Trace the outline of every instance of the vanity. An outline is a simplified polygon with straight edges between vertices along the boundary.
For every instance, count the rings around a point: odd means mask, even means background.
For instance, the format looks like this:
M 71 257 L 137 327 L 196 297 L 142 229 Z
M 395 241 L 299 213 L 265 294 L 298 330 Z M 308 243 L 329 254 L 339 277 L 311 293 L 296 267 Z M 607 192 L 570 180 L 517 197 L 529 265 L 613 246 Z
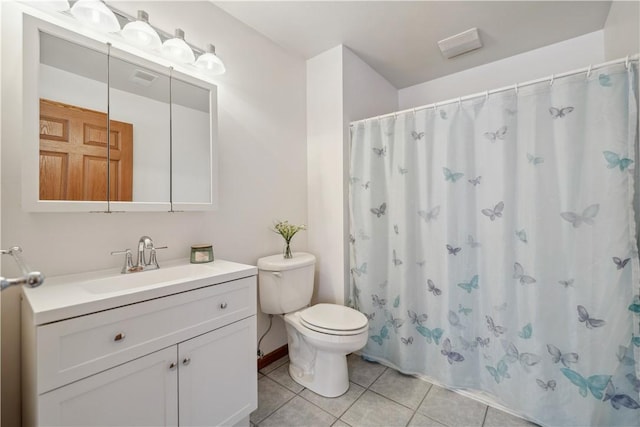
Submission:
M 191 264 L 186 260 L 164 263 L 161 269 L 125 275 L 113 270 L 47 278 L 45 286 L 22 290 L 23 421 L 25 426 L 134 426 L 188 426 L 249 425 L 249 414 L 257 408 L 257 375 L 255 361 L 256 317 L 256 267 L 220 260 L 206 264 Z

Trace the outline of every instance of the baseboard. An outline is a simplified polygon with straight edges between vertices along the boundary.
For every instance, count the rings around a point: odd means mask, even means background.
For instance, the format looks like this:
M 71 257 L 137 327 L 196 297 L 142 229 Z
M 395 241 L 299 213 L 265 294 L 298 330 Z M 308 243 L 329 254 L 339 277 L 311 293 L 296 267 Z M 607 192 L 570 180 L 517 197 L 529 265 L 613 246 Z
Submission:
M 260 370 L 288 354 L 288 345 L 286 344 L 269 353 L 260 358 L 257 359 L 257 369 Z

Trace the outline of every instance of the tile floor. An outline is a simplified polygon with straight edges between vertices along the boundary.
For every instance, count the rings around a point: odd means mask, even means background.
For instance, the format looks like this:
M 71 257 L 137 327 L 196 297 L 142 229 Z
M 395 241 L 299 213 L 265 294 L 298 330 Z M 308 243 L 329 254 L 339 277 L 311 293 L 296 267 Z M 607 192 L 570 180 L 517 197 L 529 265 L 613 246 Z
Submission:
M 250 415 L 251 426 L 319 426 L 353 426 L 373 426 L 484 427 L 533 427 L 533 424 L 422 380 L 401 374 L 380 364 L 367 362 L 357 355 L 351 354 L 348 359 L 351 386 L 345 395 L 331 399 L 320 396 L 294 382 L 288 374 L 288 357 L 284 357 L 259 371 L 258 380 L 258 409 Z

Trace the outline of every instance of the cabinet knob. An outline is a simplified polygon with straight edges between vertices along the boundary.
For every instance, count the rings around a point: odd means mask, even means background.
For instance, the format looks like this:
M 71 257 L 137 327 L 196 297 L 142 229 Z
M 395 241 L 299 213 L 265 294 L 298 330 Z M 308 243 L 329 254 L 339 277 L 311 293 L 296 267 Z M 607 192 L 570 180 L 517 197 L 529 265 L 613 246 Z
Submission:
M 227 302 L 224 302 L 220 304 L 220 308 L 222 309 L 226 309 L 228 305 Z
M 126 336 L 124 332 L 122 332 L 115 335 L 114 340 L 116 342 L 120 342 L 124 340 Z
M 177 366 L 178 365 L 174 362 L 171 362 L 169 366 L 170 371 L 171 370 L 175 370 Z
M 191 359 L 189 357 L 185 357 L 182 362 L 185 366 L 190 364 Z

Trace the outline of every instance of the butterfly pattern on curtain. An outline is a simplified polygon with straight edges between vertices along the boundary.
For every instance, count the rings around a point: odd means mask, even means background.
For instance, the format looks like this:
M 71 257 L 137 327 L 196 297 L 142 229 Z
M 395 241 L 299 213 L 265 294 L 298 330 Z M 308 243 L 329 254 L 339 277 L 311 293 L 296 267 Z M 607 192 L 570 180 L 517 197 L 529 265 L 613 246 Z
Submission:
M 350 183 L 351 304 L 369 318 L 370 336 L 362 354 L 405 372 L 428 376 L 450 387 L 482 391 L 515 412 L 543 425 L 640 425 L 640 275 L 633 204 L 637 154 L 637 66 L 634 62 L 628 72 L 622 64 L 606 67 L 589 77 L 573 76 L 476 99 L 352 124 Z

